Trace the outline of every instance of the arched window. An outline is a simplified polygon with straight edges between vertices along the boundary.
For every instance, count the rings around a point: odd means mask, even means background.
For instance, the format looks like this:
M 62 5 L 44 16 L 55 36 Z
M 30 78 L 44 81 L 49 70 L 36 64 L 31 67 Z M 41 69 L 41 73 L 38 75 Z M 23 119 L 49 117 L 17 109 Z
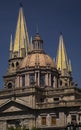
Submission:
M 51 125 L 56 125 L 56 118 L 57 117 L 53 116 L 51 118 Z
M 11 89 L 12 87 L 12 83 L 10 83 L 12 82 L 8 83 L 8 88 Z
M 19 63 L 17 61 L 16 63 L 16 67 L 18 67 Z
M 41 118 L 41 123 L 42 125 L 46 125 L 46 116 L 41 117 L 42 119 Z
M 12 63 L 12 67 L 14 68 L 14 63 Z
M 65 82 L 65 86 L 68 86 L 67 82 L 66 84 Z
M 33 84 L 34 84 L 35 80 L 35 76 L 32 72 L 29 76 L 30 80 L 30 85 Z
M 45 74 L 41 74 L 40 77 L 40 83 L 41 87 L 45 86 Z
M 62 80 L 60 80 L 60 86 L 62 86 Z
M 22 78 L 22 87 L 25 87 L 25 75 L 23 75 Z

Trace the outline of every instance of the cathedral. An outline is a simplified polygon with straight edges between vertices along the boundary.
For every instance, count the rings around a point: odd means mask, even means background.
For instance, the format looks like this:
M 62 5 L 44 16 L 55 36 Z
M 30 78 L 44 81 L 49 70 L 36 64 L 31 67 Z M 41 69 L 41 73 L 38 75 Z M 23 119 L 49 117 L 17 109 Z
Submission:
M 20 127 L 20 129 L 26 128 L 24 129 L 29 130 L 31 130 L 33 127 L 38 128 L 42 130 L 63 130 L 66 128 L 67 124 L 77 124 L 81 123 L 81 90 L 73 80 L 72 75 L 72 69 L 71 62 L 68 57 L 66 51 L 65 47 L 62 33 L 60 33 L 56 59 L 56 61 L 55 61 L 47 54 L 43 48 L 43 44 L 44 42 L 39 33 L 36 33 L 33 39 L 29 40 L 28 32 L 26 24 L 25 17 L 23 12 L 23 8 L 22 5 L 19 9 L 19 13 L 18 18 L 16 30 L 14 41 L 13 43 L 12 36 L 11 34 L 9 53 L 8 66 L 7 70 L 3 78 L 4 78 L 4 86 L 3 90 L 0 90 L 0 130 L 9 130 L 12 126 L 15 130 L 15 128 Z

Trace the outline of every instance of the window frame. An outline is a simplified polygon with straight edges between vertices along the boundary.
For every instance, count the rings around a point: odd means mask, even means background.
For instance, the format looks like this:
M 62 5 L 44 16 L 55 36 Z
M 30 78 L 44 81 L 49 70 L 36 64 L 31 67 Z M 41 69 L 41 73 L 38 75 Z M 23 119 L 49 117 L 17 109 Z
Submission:
M 56 125 L 56 116 L 51 116 L 51 125 Z
M 41 119 L 41 125 L 46 125 L 46 116 L 42 116 Z

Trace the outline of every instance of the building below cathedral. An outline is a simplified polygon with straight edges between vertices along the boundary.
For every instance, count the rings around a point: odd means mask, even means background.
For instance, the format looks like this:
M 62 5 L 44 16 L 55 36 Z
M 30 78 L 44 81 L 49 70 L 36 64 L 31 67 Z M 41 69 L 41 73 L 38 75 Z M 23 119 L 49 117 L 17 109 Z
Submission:
M 22 128 L 24 127 L 28 130 L 29 130 L 33 127 L 39 128 L 42 130 L 46 129 L 46 130 L 50 129 L 57 130 L 62 130 L 66 127 L 68 123 L 79 124 L 81 121 L 81 89 L 73 82 L 72 73 L 71 61 L 68 59 L 64 43 L 63 36 L 64 35 L 60 34 L 59 39 L 59 46 L 57 52 L 56 61 L 55 61 L 47 54 L 46 54 L 44 49 L 43 48 L 43 41 L 39 33 L 36 33 L 33 39 L 29 40 L 28 32 L 27 30 L 25 18 L 23 12 L 23 7 L 20 7 L 15 37 L 14 41 L 13 43 L 12 36 L 11 34 L 10 45 L 10 56 L 8 62 L 8 68 L 6 73 L 4 76 L 4 89 L 0 91 L 0 130 L 8 130 L 8 128 L 12 127 L 16 128 L 18 126 Z

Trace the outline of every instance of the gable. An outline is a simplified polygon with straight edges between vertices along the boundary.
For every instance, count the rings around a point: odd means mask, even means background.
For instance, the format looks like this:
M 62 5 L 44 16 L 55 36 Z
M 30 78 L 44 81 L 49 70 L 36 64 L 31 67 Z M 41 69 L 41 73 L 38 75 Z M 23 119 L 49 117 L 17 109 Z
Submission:
M 21 111 L 23 110 L 19 108 L 14 106 L 12 106 L 8 108 L 3 111 L 4 112 L 12 112 Z
M 15 100 L 9 100 L 0 105 L 0 113 L 12 112 L 25 111 L 31 111 L 32 109 L 27 106 L 23 103 Z

